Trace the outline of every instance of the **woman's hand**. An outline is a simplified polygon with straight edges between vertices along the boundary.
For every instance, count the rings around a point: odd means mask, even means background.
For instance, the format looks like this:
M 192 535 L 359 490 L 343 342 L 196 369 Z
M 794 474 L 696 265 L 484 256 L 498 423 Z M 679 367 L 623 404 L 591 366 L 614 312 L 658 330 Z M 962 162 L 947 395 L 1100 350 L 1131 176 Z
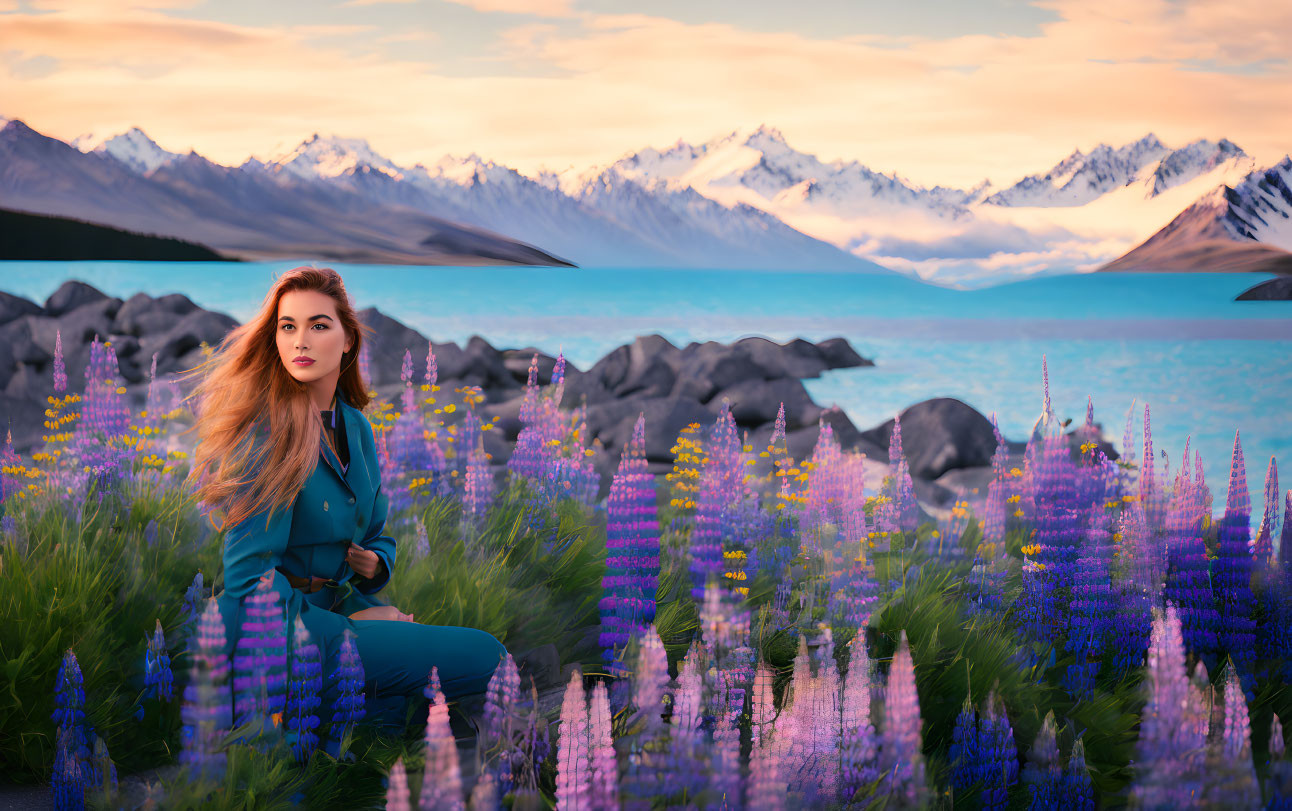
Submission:
M 346 562 L 360 576 L 369 579 L 375 578 L 380 564 L 380 558 L 376 553 L 357 545 L 352 544 L 347 548 Z
M 350 614 L 349 618 L 353 620 L 381 620 L 414 622 L 412 614 L 404 614 L 393 606 L 376 606 Z

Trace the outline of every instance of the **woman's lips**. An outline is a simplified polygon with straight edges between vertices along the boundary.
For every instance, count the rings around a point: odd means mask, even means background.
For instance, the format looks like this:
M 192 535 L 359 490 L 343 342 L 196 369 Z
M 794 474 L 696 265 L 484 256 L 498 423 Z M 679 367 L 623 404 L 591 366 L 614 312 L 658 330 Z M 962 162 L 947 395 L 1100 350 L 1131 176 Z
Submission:
M 299 366 L 308 366 L 313 364 L 315 362 L 312 360 L 296 360 L 292 362 Z

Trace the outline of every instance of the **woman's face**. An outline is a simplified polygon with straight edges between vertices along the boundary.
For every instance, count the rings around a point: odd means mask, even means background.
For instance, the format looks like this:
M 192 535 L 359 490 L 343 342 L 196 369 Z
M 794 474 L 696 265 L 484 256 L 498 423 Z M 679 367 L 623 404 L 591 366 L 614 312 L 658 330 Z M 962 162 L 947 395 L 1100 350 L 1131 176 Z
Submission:
M 293 378 L 316 389 L 316 400 L 329 401 L 339 376 L 342 355 L 350 349 L 352 343 L 338 320 L 334 299 L 320 292 L 309 290 L 293 290 L 280 297 L 276 322 L 277 349 L 282 362 Z M 309 358 L 313 363 L 297 363 L 297 357 Z

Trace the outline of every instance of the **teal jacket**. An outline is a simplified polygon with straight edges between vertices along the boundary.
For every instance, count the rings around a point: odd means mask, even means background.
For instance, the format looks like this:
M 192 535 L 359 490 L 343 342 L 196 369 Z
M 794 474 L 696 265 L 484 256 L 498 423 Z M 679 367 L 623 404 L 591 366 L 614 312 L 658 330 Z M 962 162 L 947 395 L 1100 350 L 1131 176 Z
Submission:
M 300 617 L 323 656 L 336 655 L 344 630 L 357 631 L 348 614 L 382 604 L 375 596 L 387 583 L 395 561 L 396 545 L 394 538 L 383 534 L 388 510 L 388 496 L 382 492 L 379 462 L 372 427 L 366 417 L 348 402 L 339 388 L 336 407 L 344 421 L 350 463 L 343 474 L 340 462 L 321 439 L 318 466 L 288 509 L 279 508 L 266 524 L 267 511 L 263 510 L 226 529 L 223 558 L 223 591 L 217 599 L 226 628 L 226 651 L 233 653 L 243 616 L 242 599 L 253 592 L 262 576 L 272 576 L 272 587 L 280 594 L 286 615 L 289 643 L 296 616 Z M 360 578 L 344 560 L 350 542 L 376 553 L 381 561 L 375 579 Z M 279 567 L 296 576 L 328 578 L 335 583 L 310 594 L 292 587 Z

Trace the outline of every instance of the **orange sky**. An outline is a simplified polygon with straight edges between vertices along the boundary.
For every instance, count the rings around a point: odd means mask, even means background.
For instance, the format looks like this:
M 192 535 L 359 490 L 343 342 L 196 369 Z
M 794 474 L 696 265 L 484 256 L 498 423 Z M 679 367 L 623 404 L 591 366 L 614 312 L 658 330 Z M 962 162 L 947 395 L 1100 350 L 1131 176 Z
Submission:
M 1198 138 L 1230 138 L 1264 166 L 1292 151 L 1292 72 L 1285 46 L 1292 38 L 1292 4 L 1226 0 L 1049 0 L 1030 4 L 1050 18 L 1018 33 L 859 33 L 849 26 L 830 38 L 829 19 L 814 19 L 811 31 L 742 26 L 740 13 L 709 21 L 588 10 L 576 0 L 457 0 L 450 16 L 446 0 L 351 0 L 333 5 L 330 15 L 297 14 L 295 20 L 207 14 L 196 0 L 0 0 L 0 114 L 21 119 L 40 132 L 67 140 L 91 130 L 113 132 L 137 125 L 172 152 L 195 149 L 214 161 L 233 164 L 298 143 L 315 132 L 365 138 L 380 152 L 405 165 L 473 152 L 527 173 L 607 162 L 647 146 L 665 148 L 680 139 L 697 143 L 758 122 L 777 127 L 793 147 L 827 160 L 852 159 L 923 185 L 970 186 L 988 177 L 1000 186 L 1049 167 L 1076 148 L 1125 144 L 1153 131 L 1170 148 Z

